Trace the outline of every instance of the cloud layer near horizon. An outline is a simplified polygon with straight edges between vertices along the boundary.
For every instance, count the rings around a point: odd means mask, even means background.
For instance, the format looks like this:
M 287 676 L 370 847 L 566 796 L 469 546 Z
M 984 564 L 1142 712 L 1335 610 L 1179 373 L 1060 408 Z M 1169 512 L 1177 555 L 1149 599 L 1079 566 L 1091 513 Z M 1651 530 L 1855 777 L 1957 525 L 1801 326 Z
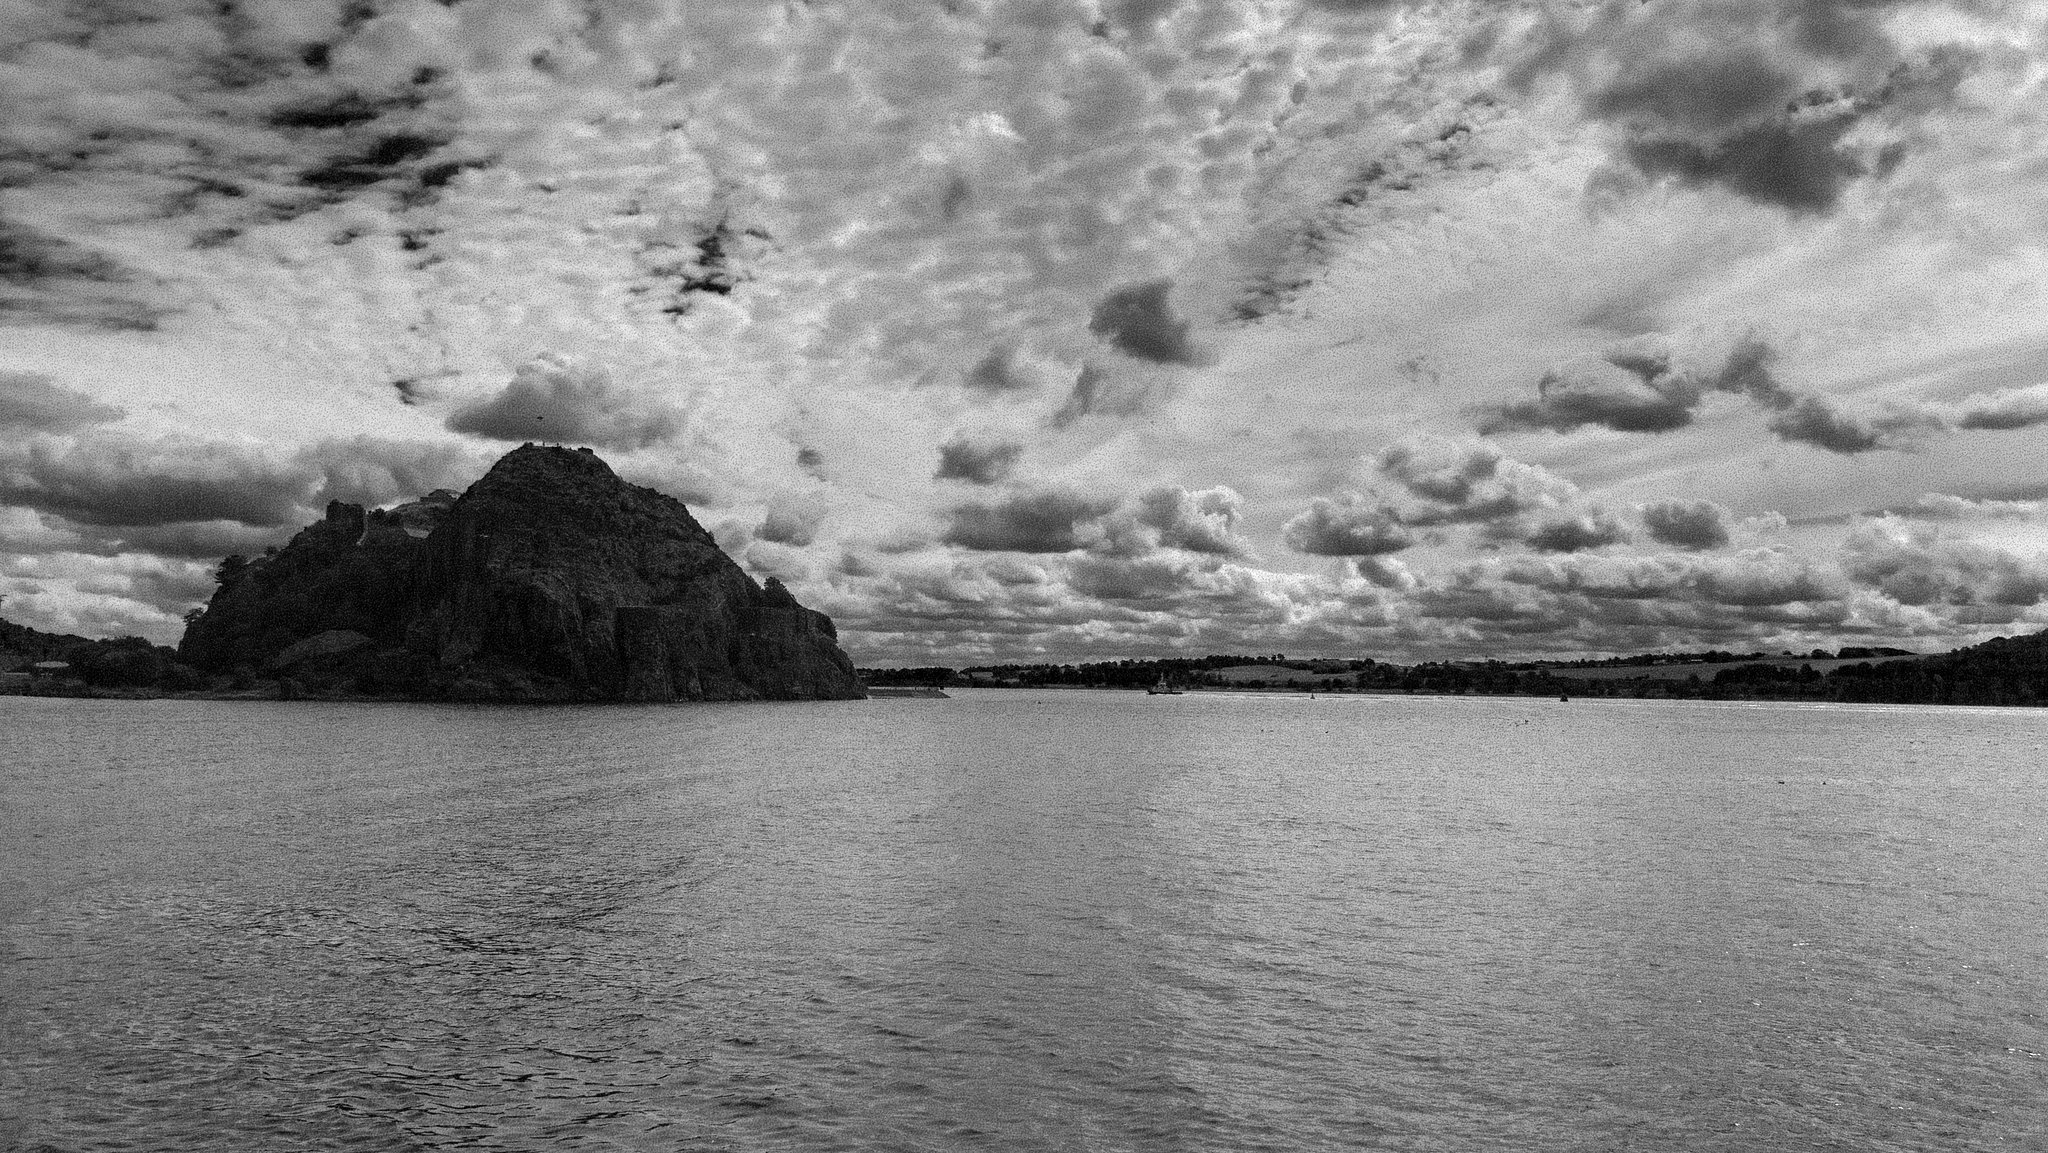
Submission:
M 0 30 L 0 333 L 0 588 L 10 620 L 172 640 L 213 556 L 278 542 L 329 498 L 385 503 L 472 479 L 504 445 L 532 438 L 597 446 L 628 477 L 686 498 L 745 562 L 834 614 L 858 660 L 971 661 L 1226 649 L 1429 657 L 1886 642 L 1938 648 L 2048 622 L 2038 577 L 2048 539 L 2048 314 L 2043 313 L 2048 14 L 2002 0 L 1302 3 L 896 0 L 868 5 L 270 0 L 87 6 L 16 0 Z

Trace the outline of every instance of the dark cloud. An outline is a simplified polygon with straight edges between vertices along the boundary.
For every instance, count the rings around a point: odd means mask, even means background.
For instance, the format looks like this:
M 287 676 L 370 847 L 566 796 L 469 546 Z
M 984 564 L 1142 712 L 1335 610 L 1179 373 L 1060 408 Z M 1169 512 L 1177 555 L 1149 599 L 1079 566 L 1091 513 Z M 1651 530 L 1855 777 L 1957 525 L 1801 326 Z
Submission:
M 1970 541 L 1945 539 L 1933 525 L 1912 527 L 1887 519 L 1869 523 L 1850 535 L 1843 548 L 1843 569 L 1853 581 L 1878 590 L 1904 605 L 1965 605 L 2032 606 L 2048 598 L 2048 558 L 2023 556 Z
M 1317 498 L 1308 509 L 1286 522 L 1282 529 L 1282 540 L 1295 551 L 1320 556 L 1369 557 L 1394 553 L 1410 547 L 1416 542 L 1395 509 L 1357 493 L 1346 493 L 1334 500 Z
M 1018 361 L 1016 347 L 1005 344 L 994 348 L 963 377 L 962 384 L 970 390 L 991 395 L 1028 390 L 1036 386 L 1036 381 L 1028 370 Z
M 1417 589 L 1408 599 L 1417 615 L 1485 636 L 1492 647 L 1516 638 L 1539 638 L 1542 648 L 1622 652 L 1705 644 L 1758 646 L 1762 638 L 1788 630 L 1837 632 L 1848 619 L 1848 584 L 1835 572 L 1770 551 L 1729 555 L 1640 556 L 1586 553 L 1480 562 Z
M 1539 467 L 1510 459 L 1492 446 L 1481 442 L 1457 441 L 1419 435 L 1382 450 L 1376 461 L 1377 472 L 1402 487 L 1419 505 L 1401 510 L 1401 519 L 1411 527 L 1495 521 L 1556 507 L 1578 495 L 1573 484 Z
M 805 446 L 798 449 L 795 462 L 802 471 L 816 478 L 823 479 L 824 461 L 824 454 L 816 448 Z
M 1357 558 L 1353 564 L 1359 577 L 1378 588 L 1405 593 L 1414 591 L 1421 582 L 1400 560 L 1384 556 Z
M 398 132 L 378 136 L 346 152 L 330 156 L 297 174 L 300 182 L 311 188 L 330 193 L 350 192 L 401 176 L 415 174 L 423 168 L 418 162 L 450 143 L 450 136 Z
M 1856 413 L 1822 397 L 1785 388 L 1771 369 L 1776 352 L 1764 341 L 1751 336 L 1737 343 L 1718 371 L 1708 376 L 1673 367 L 1667 354 L 1631 345 L 1608 352 L 1598 363 L 1554 369 L 1540 380 L 1536 401 L 1482 409 L 1481 431 L 1488 434 L 1517 429 L 1546 429 L 1565 433 L 1590 424 L 1620 432 L 1659 433 L 1686 427 L 1709 394 L 1738 394 L 1775 414 L 1766 427 L 1781 439 L 1844 454 L 1912 448 L 1923 436 L 1949 428 L 1951 418 L 1935 405 L 1899 405 L 1877 414 Z M 1975 408 L 1965 402 L 1962 418 L 1980 421 L 1963 427 L 2015 428 L 2048 421 L 2048 402 L 2025 389 L 1992 395 Z
M 1195 345 L 1191 337 L 1192 324 L 1173 315 L 1168 298 L 1173 284 L 1163 279 L 1123 288 L 1102 300 L 1094 309 L 1088 330 L 1107 339 L 1113 346 L 1131 356 L 1156 363 L 1195 366 L 1208 363 L 1208 359 Z
M 1909 56 L 1885 31 L 1883 0 L 1724 0 L 1717 2 L 1592 5 L 1580 19 L 1554 19 L 1538 25 L 1511 74 L 1519 85 L 1561 71 L 1576 80 L 1587 115 L 1615 126 L 1618 157 L 1646 178 L 1717 189 L 1803 215 L 1831 212 L 1853 182 L 1888 174 L 1903 155 L 1904 144 L 1860 143 L 1859 126 L 1875 123 L 1898 129 L 1912 116 L 1952 102 L 1956 88 L 1976 66 L 1972 53 L 1944 47 Z
M 1833 210 L 1849 183 L 1872 172 L 1864 160 L 1839 148 L 1842 140 L 1857 125 L 1857 115 L 1845 114 L 1826 119 L 1757 125 L 1704 143 L 1681 138 L 1643 137 L 1629 140 L 1624 147 L 1625 156 L 1646 176 L 1672 178 L 1685 185 L 1721 185 L 1749 199 L 1803 213 L 1821 214 Z
M 80 526 L 79 550 L 102 556 L 141 553 L 186 560 L 215 561 L 232 554 L 254 555 L 271 546 L 282 546 L 296 530 L 296 526 L 254 527 L 231 521 L 208 521 L 147 525 L 117 526 Z
M 939 447 L 940 459 L 933 479 L 953 479 L 981 485 L 992 485 L 1006 479 L 1014 472 L 1023 452 L 1023 444 L 1006 441 L 983 441 L 958 438 Z
M 1066 401 L 1047 421 L 1054 429 L 1066 429 L 1086 416 L 1126 417 L 1141 413 L 1152 394 L 1150 382 L 1120 378 L 1091 362 L 1080 368 Z
M 31 288 L 40 287 L 50 282 L 81 281 L 97 284 L 118 284 L 133 280 L 133 273 L 107 256 L 84 247 L 5 220 L 0 220 L 0 283 Z
M 284 457 L 254 447 L 175 436 L 152 439 L 90 434 L 68 444 L 45 440 L 0 453 L 0 503 L 28 508 L 135 541 L 170 539 L 152 531 L 167 526 L 221 522 L 261 530 L 304 524 L 332 498 L 376 506 L 445 487 L 464 487 L 483 471 L 484 461 L 463 446 L 363 437 L 318 442 Z
M 2048 422 L 2048 385 L 2037 385 L 2025 388 L 2011 389 L 1967 398 L 1960 403 L 1954 426 L 1967 430 L 2008 431 L 2028 428 Z
M 1803 396 L 1769 422 L 1769 429 L 1783 440 L 1811 445 L 1843 455 L 1853 455 L 1876 450 L 1909 448 L 1922 436 L 1941 427 L 1939 419 L 1928 412 L 1912 409 L 1875 416 L 1850 413 L 1819 397 Z
M 1186 559 L 1163 554 L 1137 559 L 1115 558 L 1087 555 L 1076 559 L 1067 572 L 1067 583 L 1073 592 L 1101 600 L 1164 610 L 1179 607 L 1183 597 L 1198 587 L 1204 574 L 1201 569 L 1185 563 Z
M 0 323 L 41 323 L 125 331 L 145 331 L 154 329 L 168 310 L 138 297 L 139 278 L 132 270 L 93 249 L 0 218 Z
M 1528 544 L 1540 551 L 1566 553 L 1580 552 L 1625 542 L 1630 538 L 1626 527 L 1610 514 L 1599 509 L 1584 513 L 1550 518 L 1537 525 L 1525 538 Z
M 100 403 L 83 393 L 57 385 L 47 374 L 0 372 L 0 427 L 18 430 L 63 433 L 122 419 L 126 410 Z
M 1480 428 L 1487 433 L 1516 429 L 1547 429 L 1564 433 L 1590 424 L 1622 432 L 1666 432 L 1688 425 L 1702 397 L 1702 383 L 1685 373 L 1673 373 L 1665 362 L 1625 361 L 1617 353 L 1612 355 L 1593 367 L 1552 369 L 1540 379 L 1536 401 L 1501 406 L 1488 412 Z
M 1114 510 L 1118 501 L 1087 498 L 1065 489 L 1019 493 L 990 504 L 970 503 L 951 510 L 951 521 L 941 538 L 943 542 L 974 550 L 1043 553 L 1067 552 L 1084 546 L 1079 530 Z
M 1486 125 L 1506 114 L 1499 97 L 1485 91 L 1470 97 L 1455 109 L 1414 124 L 1407 139 L 1347 166 L 1322 202 L 1304 212 L 1269 221 L 1237 248 L 1246 275 L 1231 306 L 1234 319 L 1251 323 L 1291 307 L 1355 246 L 1359 233 L 1375 229 L 1402 202 L 1429 204 L 1429 194 L 1447 174 L 1488 170 L 1500 163 L 1480 142 Z
M 666 282 L 667 300 L 660 311 L 672 317 L 685 316 L 706 296 L 730 296 L 751 277 L 745 266 L 747 258 L 758 255 L 771 238 L 764 229 L 736 226 L 728 214 L 697 231 L 696 235 L 682 246 L 663 240 L 646 245 L 641 254 L 646 274 L 658 282 Z
M 1669 499 L 1645 504 L 1641 509 L 1642 522 L 1653 540 L 1680 548 L 1702 550 L 1718 548 L 1728 543 L 1730 536 L 1726 509 L 1712 501 Z
M 1789 98 L 1799 92 L 1800 80 L 1753 46 L 1723 46 L 1717 50 L 1666 61 L 1641 62 L 1586 98 L 1587 111 L 1598 117 L 1698 129 L 1719 129 L 1778 112 Z
M 0 459 L 0 502 L 58 515 L 88 526 L 144 526 L 184 522 L 229 521 L 259 528 L 296 523 L 322 480 L 316 472 L 252 449 L 184 438 L 145 441 L 124 439 L 85 439 L 67 447 L 42 442 Z
M 682 418 L 675 410 L 613 383 L 604 370 L 584 368 L 553 357 L 543 357 L 520 367 L 501 393 L 461 409 L 447 420 L 449 430 L 505 441 L 548 441 L 627 450 L 646 447 L 672 438 L 682 429 Z
M 1669 354 L 1653 347 L 1630 343 L 1609 351 L 1595 362 L 1552 369 L 1539 382 L 1536 401 L 1500 406 L 1483 411 L 1482 431 L 1491 433 L 1514 429 L 1547 429 L 1564 433 L 1590 424 L 1621 432 L 1664 433 L 1688 426 L 1708 393 L 1743 394 L 1764 407 L 1780 410 L 1791 407 L 1800 398 L 1783 387 L 1770 370 L 1775 351 L 1766 343 L 1751 336 L 1736 344 L 1717 373 L 1705 375 L 1674 367 Z
M 943 220 L 952 221 L 956 219 L 972 199 L 973 191 L 972 184 L 964 177 L 955 173 L 946 183 L 940 195 L 939 204 L 940 215 Z
M 1096 393 L 1102 378 L 1101 370 L 1092 364 L 1084 364 L 1077 376 L 1068 397 L 1060 409 L 1051 416 L 1049 424 L 1056 429 L 1065 429 L 1093 411 L 1096 403 Z
M 823 509 L 784 504 L 778 504 L 768 510 L 761 525 L 754 531 L 754 537 L 759 540 L 798 547 L 808 546 L 814 541 L 825 516 Z
M 348 90 L 325 94 L 289 103 L 271 110 L 265 118 L 271 126 L 289 131 L 307 129 L 320 130 L 349 128 L 375 120 L 391 112 L 418 108 L 425 98 L 416 90 L 408 89 L 397 94 L 379 97 Z

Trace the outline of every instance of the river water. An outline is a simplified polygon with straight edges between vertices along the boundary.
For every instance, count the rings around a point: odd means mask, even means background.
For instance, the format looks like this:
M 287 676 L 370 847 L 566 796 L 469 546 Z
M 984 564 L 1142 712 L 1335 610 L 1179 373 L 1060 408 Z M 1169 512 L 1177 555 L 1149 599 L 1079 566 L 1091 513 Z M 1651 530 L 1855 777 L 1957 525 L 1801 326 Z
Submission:
M 1317 1150 L 2011 1150 L 2048 1148 L 2048 711 L 1872 706 L 980 690 L 950 699 L 621 709 L 0 699 L 0 1148 L 11 1150 Z

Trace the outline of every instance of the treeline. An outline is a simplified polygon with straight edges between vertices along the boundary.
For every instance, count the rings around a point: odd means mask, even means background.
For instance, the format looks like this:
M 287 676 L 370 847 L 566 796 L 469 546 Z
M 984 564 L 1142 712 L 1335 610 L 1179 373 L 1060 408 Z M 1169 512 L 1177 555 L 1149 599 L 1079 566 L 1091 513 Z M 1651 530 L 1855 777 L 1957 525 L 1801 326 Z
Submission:
M 1153 685 L 1164 679 L 1183 687 L 1225 684 L 1226 680 L 1212 675 L 1214 670 L 1251 665 L 1270 665 L 1312 673 L 1346 673 L 1379 665 L 1373 660 L 1335 660 L 1289 661 L 1284 654 L 1257 655 L 1219 654 L 1195 658 L 1133 659 L 1075 664 L 1003 664 L 956 669 L 942 666 L 893 669 L 862 669 L 857 671 L 866 684 L 881 686 L 971 687 L 975 686 L 1036 687 L 1139 688 Z
M 1607 668 L 1643 665 L 1751 663 L 1785 658 L 1820 660 L 1868 660 L 1884 657 L 1913 656 L 1912 650 L 1883 647 L 1850 646 L 1833 651 L 1817 648 L 1805 653 L 1795 653 L 1790 651 L 1737 653 L 1723 650 L 1708 650 L 1696 652 L 1663 652 L 1607 658 L 1527 662 L 1508 666 L 1519 669 L 1560 668 Z
M 0 620 L 0 672 L 32 674 L 32 679 L 22 690 L 45 695 L 82 695 L 97 690 L 138 690 L 154 692 L 192 692 L 209 687 L 207 678 L 179 659 L 176 651 L 135 636 L 98 641 L 66 634 L 50 634 Z M 52 662 L 60 668 L 37 668 Z
M 1282 656 L 1211 655 L 1206 657 L 1065 664 L 1009 664 L 963 668 L 865 669 L 860 672 L 868 684 L 949 687 L 1079 687 L 1139 689 L 1164 679 L 1184 688 L 1292 688 L 1322 692 L 1400 692 L 1439 694 L 1567 696 L 1724 700 L 1797 700 L 1823 702 L 2048 705 L 2048 632 L 2015 638 L 2001 638 L 1945 655 L 1878 661 L 1874 658 L 1912 657 L 1905 649 L 1851 647 L 1807 654 L 1729 654 L 1726 661 L 1707 660 L 1709 654 L 1661 654 L 1587 662 L 1428 662 L 1406 666 L 1370 660 L 1289 660 Z M 1679 663 L 1723 666 L 1684 676 L 1573 676 L 1574 670 Z M 1313 676 L 1289 679 L 1218 675 L 1220 671 L 1249 665 L 1273 666 Z M 1824 672 L 1796 660 L 1854 661 Z

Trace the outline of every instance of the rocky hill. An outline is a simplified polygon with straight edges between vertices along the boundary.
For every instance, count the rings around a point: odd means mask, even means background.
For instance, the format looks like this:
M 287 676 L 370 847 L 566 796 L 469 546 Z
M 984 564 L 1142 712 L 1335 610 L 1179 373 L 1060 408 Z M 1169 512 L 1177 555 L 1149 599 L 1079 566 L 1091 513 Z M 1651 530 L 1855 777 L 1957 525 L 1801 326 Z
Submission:
M 759 586 L 724 554 L 679 500 L 624 482 L 592 451 L 527 445 L 510 453 L 460 497 L 443 492 L 386 512 L 338 502 L 274 556 L 224 561 L 216 595 L 183 636 L 179 656 L 200 671 L 251 680 L 274 677 L 291 692 L 481 700 L 546 701 L 635 701 L 858 698 L 863 693 L 828 617 L 803 607 L 775 580 Z

